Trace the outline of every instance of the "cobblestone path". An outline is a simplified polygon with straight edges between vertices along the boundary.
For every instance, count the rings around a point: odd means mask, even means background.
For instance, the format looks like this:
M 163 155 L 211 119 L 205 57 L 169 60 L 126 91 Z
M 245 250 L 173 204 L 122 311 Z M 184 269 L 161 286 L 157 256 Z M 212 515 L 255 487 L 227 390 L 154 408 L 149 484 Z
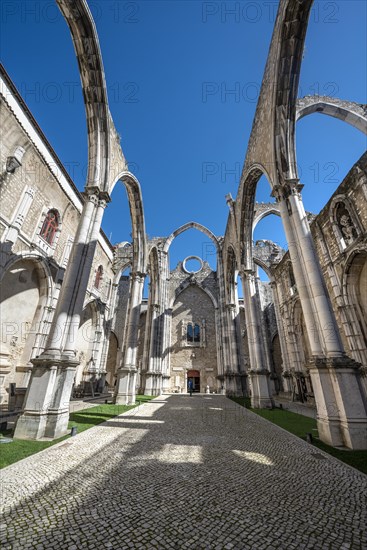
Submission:
M 33 550 L 126 549 L 255 549 L 367 549 L 364 498 L 367 487 L 367 477 L 221 396 L 177 395 L 160 397 L 102 425 L 95 427 L 2 471 L 1 491 L 3 514 L 1 522 L 1 550 L 29 548 Z

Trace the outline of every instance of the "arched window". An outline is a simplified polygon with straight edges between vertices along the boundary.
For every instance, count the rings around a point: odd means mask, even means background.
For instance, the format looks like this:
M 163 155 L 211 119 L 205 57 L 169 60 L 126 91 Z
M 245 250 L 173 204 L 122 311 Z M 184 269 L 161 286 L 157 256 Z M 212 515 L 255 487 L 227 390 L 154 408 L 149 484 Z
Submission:
M 56 232 L 58 228 L 59 224 L 59 218 L 58 214 L 56 210 L 49 210 L 43 223 L 40 235 L 48 244 L 52 245 L 54 241 Z
M 100 265 L 97 270 L 95 279 L 94 286 L 97 289 L 99 289 L 103 276 L 103 267 L 104 266 Z
M 201 340 L 201 328 L 199 324 L 188 323 L 186 326 L 186 343 L 189 344 L 200 344 Z

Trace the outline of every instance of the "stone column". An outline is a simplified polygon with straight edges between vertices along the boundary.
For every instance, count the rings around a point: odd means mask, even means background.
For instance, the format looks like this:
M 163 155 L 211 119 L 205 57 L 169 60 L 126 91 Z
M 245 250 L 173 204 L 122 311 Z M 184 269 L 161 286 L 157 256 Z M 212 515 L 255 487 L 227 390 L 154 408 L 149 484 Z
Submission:
M 271 281 L 270 283 L 272 290 L 274 307 L 275 315 L 278 331 L 280 345 L 282 357 L 282 364 L 283 378 L 284 388 L 286 392 L 290 393 L 291 391 L 290 377 L 291 369 L 291 364 L 288 352 L 288 348 L 286 339 L 287 337 L 284 329 L 283 320 L 280 312 L 279 301 L 279 297 L 277 285 L 275 281 Z
M 34 365 L 26 395 L 24 409 L 18 421 L 15 432 L 14 437 L 22 439 L 56 438 L 66 434 L 69 415 L 69 404 L 76 367 L 79 363 L 75 356 L 75 334 L 78 329 L 100 227 L 104 209 L 109 199 L 108 194 L 100 192 L 98 188 L 86 188 L 85 195 L 86 200 L 84 204 L 70 258 L 44 352 L 38 357 L 31 360 Z
M 226 379 L 226 389 L 228 394 L 238 396 L 242 394 L 238 386 L 239 380 L 239 368 L 238 345 L 237 340 L 236 319 L 237 315 L 236 304 L 228 304 L 226 313 L 227 321 L 227 331 L 229 342 L 229 355 L 230 361 L 225 373 Z
M 138 337 L 140 314 L 141 305 L 145 275 L 141 273 L 136 272 L 131 274 L 131 286 L 129 307 L 129 311 L 127 319 L 126 336 L 126 348 L 123 362 L 117 372 L 117 380 L 114 401 L 118 404 L 134 404 L 136 396 L 137 353 L 138 343 Z
M 317 408 L 319 435 L 324 442 L 336 446 L 343 445 L 353 449 L 367 449 L 367 419 L 366 406 L 361 392 L 358 369 L 359 365 L 346 356 L 319 263 L 301 196 L 302 185 L 296 180 L 288 180 L 284 186 L 273 188 L 273 194 L 278 202 L 289 246 L 289 250 L 313 357 L 309 367 Z
M 152 356 L 154 347 L 154 342 L 155 318 L 157 305 L 152 303 L 149 299 L 146 319 L 145 338 L 144 342 L 143 361 L 143 366 L 145 370 L 144 377 L 145 381 L 144 388 L 144 395 L 154 395 L 155 386 L 154 381 L 154 361 Z
M 274 405 L 273 400 L 270 394 L 269 383 L 270 372 L 267 368 L 266 360 L 263 349 L 262 332 L 260 318 L 261 313 L 258 292 L 256 285 L 255 275 L 254 271 L 243 269 L 240 274 L 243 285 L 243 290 L 245 306 L 245 314 L 250 360 L 250 369 L 249 373 L 252 387 L 251 404 L 252 408 L 272 408 Z
M 305 279 L 315 306 L 315 313 L 318 319 L 318 327 L 320 331 L 320 336 L 323 347 L 324 353 L 329 356 L 340 356 L 344 352 L 334 314 L 332 310 L 329 298 L 321 269 L 316 253 L 307 217 L 300 192 L 303 186 L 299 184 L 298 180 L 291 180 L 290 185 L 290 191 L 287 198 L 290 206 L 290 215 L 298 248 L 300 259 L 303 263 Z
M 220 360 L 218 363 L 218 375 L 220 382 L 220 387 L 223 385 L 226 390 L 225 372 L 230 369 L 231 364 L 230 353 L 230 338 L 228 333 L 228 329 L 226 305 L 226 296 L 224 280 L 223 263 L 222 254 L 221 250 L 218 250 L 217 255 L 217 265 L 218 273 L 217 275 L 219 287 L 219 305 L 218 316 L 219 320 L 218 324 L 220 328 L 220 339 L 221 343 L 220 352 L 221 350 Z

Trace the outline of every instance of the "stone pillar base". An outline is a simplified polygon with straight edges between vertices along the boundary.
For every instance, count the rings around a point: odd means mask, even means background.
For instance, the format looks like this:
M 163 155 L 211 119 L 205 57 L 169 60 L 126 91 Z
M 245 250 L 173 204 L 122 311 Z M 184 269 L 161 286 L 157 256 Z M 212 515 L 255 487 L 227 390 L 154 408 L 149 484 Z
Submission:
M 314 390 L 317 409 L 317 422 L 320 439 L 327 444 L 334 446 L 343 446 L 355 450 L 362 450 L 367 449 L 367 418 L 366 409 L 359 382 L 359 364 L 345 355 L 335 357 L 323 358 L 314 358 L 310 363 L 309 368 Z
M 169 390 L 170 376 L 166 374 L 164 375 L 162 375 L 162 393 L 167 393 Z
M 56 439 L 68 434 L 71 431 L 68 429 L 69 413 L 69 409 L 62 411 L 58 410 L 52 411 L 42 414 L 26 412 L 19 418 L 14 435 L 14 439 L 30 440 L 51 439 Z
M 117 379 L 115 392 L 113 400 L 115 404 L 127 405 L 129 402 L 129 391 L 130 373 L 130 369 L 125 367 L 120 367 L 117 372 Z
M 241 397 L 243 396 L 243 392 L 240 375 L 238 374 L 231 373 L 229 374 L 225 374 L 225 394 L 232 397 Z
M 145 375 L 145 380 L 144 395 L 148 395 L 149 396 L 154 395 L 153 390 L 153 384 L 154 382 L 153 377 L 154 377 L 153 373 L 149 372 L 146 372 Z
M 130 368 L 130 373 L 128 391 L 128 404 L 133 405 L 136 403 L 136 385 L 137 369 Z
M 270 394 L 269 387 L 269 375 L 270 373 L 266 370 L 250 371 L 249 373 L 251 381 L 252 388 L 251 401 L 251 408 L 274 408 L 274 403 L 273 399 Z
M 40 439 L 45 438 L 56 439 L 68 433 L 69 407 L 70 399 L 76 367 L 80 363 L 72 357 L 57 353 L 53 354 L 44 353 L 39 357 L 32 360 L 34 367 L 32 371 L 32 377 L 26 395 L 23 413 L 18 420 L 14 435 L 14 439 Z

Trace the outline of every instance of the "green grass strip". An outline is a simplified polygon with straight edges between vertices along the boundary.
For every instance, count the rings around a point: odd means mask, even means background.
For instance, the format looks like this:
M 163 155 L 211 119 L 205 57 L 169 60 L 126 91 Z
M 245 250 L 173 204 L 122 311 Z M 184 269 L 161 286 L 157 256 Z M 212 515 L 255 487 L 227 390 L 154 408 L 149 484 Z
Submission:
M 154 398 L 152 396 L 138 395 L 136 398 L 136 405 L 97 404 L 96 406 L 74 412 L 70 414 L 68 428 L 77 427 L 77 434 L 104 422 L 140 405 Z M 10 443 L 6 443 L 0 444 L 0 469 L 43 450 L 70 437 L 69 434 L 52 441 L 14 440 Z M 12 438 L 12 431 L 8 430 L 5 432 L 0 432 L 0 436 L 8 437 Z
M 332 447 L 324 443 L 314 436 L 317 425 L 316 420 L 290 411 L 285 409 L 252 409 L 250 405 L 250 398 L 243 398 L 233 397 L 232 400 L 250 410 L 260 416 L 270 421 L 306 441 L 306 434 L 309 433 L 313 434 L 313 445 L 318 448 L 337 458 L 343 462 L 354 467 L 367 475 L 367 451 L 360 451 L 344 450 Z

